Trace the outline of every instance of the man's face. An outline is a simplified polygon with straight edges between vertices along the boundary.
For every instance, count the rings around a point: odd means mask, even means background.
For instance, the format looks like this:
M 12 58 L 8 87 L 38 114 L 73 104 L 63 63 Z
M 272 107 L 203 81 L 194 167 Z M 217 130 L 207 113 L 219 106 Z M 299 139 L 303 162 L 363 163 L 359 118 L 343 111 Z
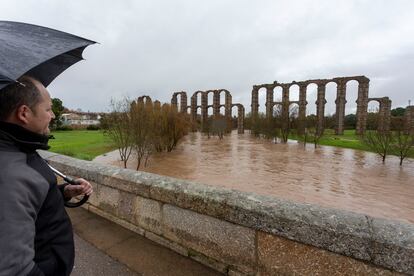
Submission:
M 50 122 L 55 116 L 52 110 L 52 102 L 49 94 L 45 87 L 37 80 L 33 80 L 33 82 L 37 88 L 40 93 L 41 97 L 41 101 L 35 106 L 31 110 L 29 117 L 29 122 L 25 126 L 25 128 L 33 132 L 44 135 L 48 135 L 50 133 L 49 124 Z

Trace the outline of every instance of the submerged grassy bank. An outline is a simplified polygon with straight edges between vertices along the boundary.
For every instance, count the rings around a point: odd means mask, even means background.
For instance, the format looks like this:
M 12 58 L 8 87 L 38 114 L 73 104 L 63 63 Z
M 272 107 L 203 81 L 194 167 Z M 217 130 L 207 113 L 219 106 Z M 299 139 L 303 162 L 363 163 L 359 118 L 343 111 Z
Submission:
M 322 145 L 332 146 L 366 151 L 373 152 L 368 146 L 361 141 L 360 137 L 355 134 L 355 130 L 345 130 L 343 135 L 335 135 L 334 130 L 330 129 L 326 129 L 323 136 L 320 140 L 319 144 Z M 299 140 L 297 136 L 292 135 L 288 139 Z M 414 159 L 414 151 L 410 151 L 412 152 L 407 156 Z M 389 153 L 392 155 L 396 155 L 397 154 Z M 310 141 L 309 144 L 313 144 Z
M 49 144 L 51 147 L 50 151 L 74 157 L 80 159 L 91 160 L 97 156 L 116 149 L 116 148 L 109 138 L 104 135 L 102 131 L 78 130 L 74 130 L 70 131 L 55 131 L 51 134 L 56 138 L 50 140 Z M 333 130 L 326 130 L 324 135 L 320 140 L 320 145 L 325 145 L 373 152 L 369 147 L 362 143 L 357 135 L 355 135 L 355 130 L 345 130 L 344 135 L 334 135 Z M 291 135 L 290 139 L 298 140 L 297 137 Z M 409 156 L 410 158 L 414 158 L 414 151 Z

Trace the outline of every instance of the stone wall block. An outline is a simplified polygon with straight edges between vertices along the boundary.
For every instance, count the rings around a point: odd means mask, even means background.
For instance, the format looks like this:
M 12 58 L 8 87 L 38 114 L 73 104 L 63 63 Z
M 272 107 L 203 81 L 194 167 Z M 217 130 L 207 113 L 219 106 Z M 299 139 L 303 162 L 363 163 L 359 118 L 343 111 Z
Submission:
M 163 206 L 164 230 L 164 236 L 182 245 L 190 248 L 207 256 L 234 266 L 239 270 L 245 273 L 252 273 L 255 269 L 255 235 L 254 230 L 191 211 L 183 209 L 167 204 Z
M 116 216 L 118 213 L 120 194 L 120 192 L 116 189 L 102 185 L 101 185 L 99 189 L 98 201 L 99 201 L 97 207 L 111 214 Z
M 135 212 L 136 205 L 135 207 L 136 201 L 136 195 L 127 192 L 121 191 L 119 193 L 118 217 L 132 223 L 135 221 Z
M 391 224 L 385 219 L 373 218 L 369 220 L 373 235 L 372 253 L 371 251 L 372 261 L 373 262 L 379 265 L 384 265 L 392 268 L 400 272 L 406 273 L 410 275 L 414 275 L 414 225 L 412 224 L 395 223 Z
M 96 183 L 97 182 L 90 181 L 91 184 L 93 189 L 93 193 L 89 196 L 88 203 L 95 206 L 98 206 L 99 202 L 100 186 L 102 186 Z
M 135 199 L 135 205 L 134 203 L 135 208 L 134 213 L 135 215 L 134 220 L 136 224 L 145 229 L 160 235 L 162 234 L 162 203 L 157 201 L 137 196 Z
M 258 263 L 259 275 L 351 275 L 396 275 L 388 270 L 370 265 L 364 262 L 360 261 L 311 246 L 300 243 L 259 231 L 258 232 L 258 240 L 257 244 L 258 250 Z

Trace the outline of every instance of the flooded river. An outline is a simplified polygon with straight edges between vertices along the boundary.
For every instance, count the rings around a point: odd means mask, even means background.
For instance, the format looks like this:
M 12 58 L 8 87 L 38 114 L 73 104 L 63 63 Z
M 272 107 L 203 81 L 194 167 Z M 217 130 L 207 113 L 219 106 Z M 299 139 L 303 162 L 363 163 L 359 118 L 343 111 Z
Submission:
M 192 133 L 185 137 L 172 153 L 153 154 L 148 165 L 143 171 L 194 181 L 202 183 L 282 198 L 294 201 L 318 204 L 322 206 L 348 210 L 371 215 L 414 223 L 414 160 L 409 158 L 401 168 L 396 156 L 388 156 L 384 166 L 377 154 L 347 149 L 324 146 L 315 149 L 311 144 L 306 147 L 296 142 L 285 144 L 274 144 L 265 140 L 252 138 L 248 133 L 241 135 L 234 132 L 220 141 L 216 136 L 209 139 L 199 133 Z M 121 166 L 118 153 L 115 151 L 96 158 L 97 162 Z M 128 167 L 135 170 L 136 164 L 131 156 Z

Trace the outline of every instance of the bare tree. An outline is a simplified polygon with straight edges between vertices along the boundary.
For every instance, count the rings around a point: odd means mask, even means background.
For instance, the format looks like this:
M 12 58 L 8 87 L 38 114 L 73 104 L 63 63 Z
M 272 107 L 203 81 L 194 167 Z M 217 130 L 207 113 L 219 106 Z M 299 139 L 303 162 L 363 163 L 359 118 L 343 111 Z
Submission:
M 382 157 L 382 162 L 385 163 L 386 156 L 390 153 L 391 148 L 391 144 L 393 140 L 392 134 L 388 132 L 369 130 L 371 131 L 366 131 L 362 139 L 363 143 L 367 145 L 369 148 Z
M 104 133 L 111 139 L 118 149 L 120 157 L 123 162 L 124 168 L 127 168 L 127 163 L 130 157 L 132 149 L 131 144 L 132 143 L 131 136 L 131 129 L 130 125 L 131 121 L 129 115 L 129 100 L 126 98 L 120 101 L 111 100 L 111 109 L 113 110 L 102 119 L 102 125 L 104 129 Z
M 305 146 L 308 141 L 312 141 L 314 145 L 315 148 L 317 148 L 320 142 L 320 140 L 323 135 L 323 131 L 319 130 L 317 126 L 317 117 L 314 115 L 308 115 L 305 121 L 306 126 L 305 131 L 302 137 Z
M 394 137 L 393 142 L 391 146 L 392 147 L 392 151 L 398 155 L 400 160 L 400 166 L 402 166 L 404 160 L 410 153 L 410 152 L 414 150 L 414 133 L 409 132 L 404 129 L 404 119 L 401 117 L 393 117 L 392 120 L 393 135 Z
M 147 160 L 153 149 L 153 144 L 151 140 L 153 120 L 152 114 L 152 102 L 140 102 L 132 101 L 130 109 L 131 124 L 132 134 L 132 143 L 137 162 L 136 170 L 139 170 L 142 162 Z

